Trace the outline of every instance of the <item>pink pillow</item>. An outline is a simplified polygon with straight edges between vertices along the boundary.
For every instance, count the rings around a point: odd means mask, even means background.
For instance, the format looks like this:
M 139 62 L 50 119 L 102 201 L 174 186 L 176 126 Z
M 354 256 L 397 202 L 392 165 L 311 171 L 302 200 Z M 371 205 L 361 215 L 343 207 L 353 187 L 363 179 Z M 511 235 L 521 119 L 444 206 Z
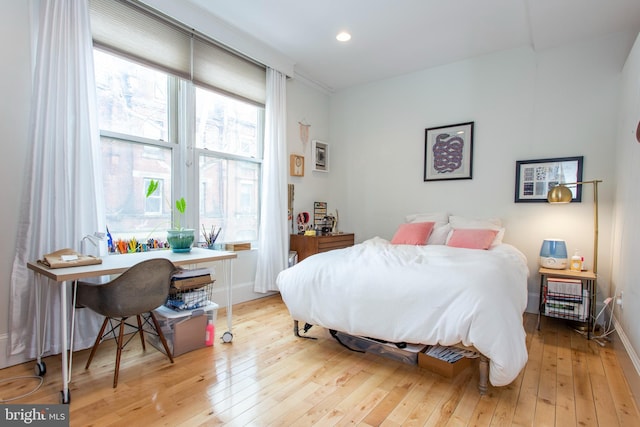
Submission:
M 498 232 L 497 230 L 483 229 L 454 229 L 451 236 L 446 244 L 453 247 L 475 249 L 482 249 L 486 250 L 490 248 L 495 237 Z
M 434 227 L 435 223 L 433 222 L 422 222 L 418 223 L 404 223 L 399 226 L 391 241 L 392 244 L 419 245 L 425 245 Z

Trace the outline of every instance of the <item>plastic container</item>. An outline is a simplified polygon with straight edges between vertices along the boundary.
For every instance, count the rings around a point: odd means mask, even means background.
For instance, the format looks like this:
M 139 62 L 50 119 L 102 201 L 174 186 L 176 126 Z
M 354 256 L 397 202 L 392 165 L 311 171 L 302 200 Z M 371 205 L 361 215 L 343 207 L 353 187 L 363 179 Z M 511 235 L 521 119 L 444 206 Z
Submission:
M 205 345 L 208 346 L 212 346 L 214 342 L 215 331 L 215 327 L 212 320 L 210 319 L 209 318 L 208 323 L 205 332 Z
M 573 271 L 582 271 L 583 265 L 583 259 L 580 255 L 578 251 L 576 250 L 575 254 L 572 256 L 570 264 L 570 270 Z

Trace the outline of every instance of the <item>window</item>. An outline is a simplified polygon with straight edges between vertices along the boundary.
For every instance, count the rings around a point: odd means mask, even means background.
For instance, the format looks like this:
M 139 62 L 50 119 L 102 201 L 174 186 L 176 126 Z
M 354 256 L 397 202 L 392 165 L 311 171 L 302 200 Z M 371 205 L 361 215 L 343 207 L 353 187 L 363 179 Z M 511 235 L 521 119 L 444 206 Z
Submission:
M 199 159 L 199 174 L 201 194 L 200 224 L 207 230 L 216 227 L 222 227 L 222 238 L 227 241 L 249 240 L 254 241 L 258 239 L 261 140 L 264 109 L 203 88 L 196 87 L 196 116 L 195 120 L 196 136 L 195 143 Z
M 95 49 L 94 54 L 101 134 L 107 219 L 107 224 L 113 238 L 146 240 L 150 238 L 165 239 L 165 231 L 171 223 L 173 193 L 172 184 L 184 178 L 187 186 L 194 185 L 193 200 L 199 201 L 199 207 L 187 197 L 187 222 L 191 228 L 208 230 L 214 227 L 222 227 L 221 241 L 258 240 L 261 152 L 263 133 L 264 108 L 249 102 L 236 99 L 207 88 L 202 88 L 165 73 L 103 51 Z M 190 182 L 187 164 L 192 162 L 174 162 L 174 157 L 180 157 L 178 145 L 171 136 L 171 129 L 175 126 L 179 135 L 193 129 L 195 143 L 193 152 L 199 185 Z M 194 108 L 185 107 L 184 112 L 195 111 L 190 118 L 187 114 L 182 125 L 179 118 L 180 112 L 172 110 L 171 104 L 185 105 L 189 98 L 196 100 Z M 150 198 L 145 198 L 146 189 L 151 179 L 159 181 L 159 189 Z M 191 97 L 175 89 L 181 84 L 196 95 Z
M 154 237 L 170 223 L 171 213 L 164 206 L 163 196 L 170 192 L 172 177 L 172 146 L 167 143 L 169 132 L 169 82 L 171 78 L 166 74 L 104 52 L 94 49 L 94 57 L 98 106 L 99 124 L 101 131 L 101 140 L 105 193 L 106 221 L 113 238 L 129 239 L 136 236 L 137 240 Z M 144 196 L 146 187 L 152 178 L 162 182 L 161 192 L 146 200 Z
M 114 239 L 135 237 L 139 240 L 151 236 L 163 240 L 172 221 L 172 201 L 183 196 L 187 202 L 185 225 L 198 230 L 222 227 L 219 241 L 257 240 L 258 234 L 266 78 L 265 67 L 229 50 L 202 34 L 156 11 L 142 3 L 107 0 L 90 0 L 90 7 L 104 172 L 107 224 Z M 160 189 L 151 198 L 144 198 L 149 180 L 159 181 Z

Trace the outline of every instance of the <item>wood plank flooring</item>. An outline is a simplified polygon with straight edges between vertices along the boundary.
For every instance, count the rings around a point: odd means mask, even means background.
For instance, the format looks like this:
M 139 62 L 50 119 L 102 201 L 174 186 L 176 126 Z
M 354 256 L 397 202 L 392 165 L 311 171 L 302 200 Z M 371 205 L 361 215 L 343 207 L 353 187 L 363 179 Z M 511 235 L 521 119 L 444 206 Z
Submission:
M 233 343 L 223 344 L 217 338 L 215 345 L 176 357 L 174 365 L 149 345 L 143 354 L 139 340 L 132 340 L 123 353 L 118 388 L 111 388 L 116 348 L 110 343 L 103 343 L 88 371 L 84 369 L 89 350 L 75 352 L 71 389 L 70 426 L 217 426 L 342 426 L 346 425 L 385 426 L 640 426 L 640 414 L 612 346 L 601 347 L 567 327 L 561 320 L 543 318 L 541 331 L 536 330 L 536 315 L 524 314 L 529 360 L 525 368 L 512 384 L 499 388 L 491 387 L 484 397 L 477 392 L 477 362 L 451 380 L 423 369 L 374 355 L 351 352 L 340 345 L 321 328 L 315 327 L 308 333 L 319 340 L 294 338 L 291 318 L 278 295 L 234 306 Z M 9 403 L 58 403 L 61 386 L 59 355 L 45 358 L 47 370 L 42 387 L 29 396 Z M 38 382 L 33 379 L 15 379 L 0 383 L 0 398 L 5 399 L 31 391 Z M 0 380 L 33 374 L 33 362 L 0 370 Z M 222 308 L 218 314 L 216 338 L 226 330 L 226 316 Z

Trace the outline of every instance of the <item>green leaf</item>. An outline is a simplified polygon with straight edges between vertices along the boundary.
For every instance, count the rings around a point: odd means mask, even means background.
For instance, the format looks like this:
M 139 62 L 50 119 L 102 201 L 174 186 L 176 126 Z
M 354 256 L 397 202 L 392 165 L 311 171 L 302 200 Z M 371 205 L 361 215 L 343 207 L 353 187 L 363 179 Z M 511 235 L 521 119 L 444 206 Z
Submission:
M 146 195 L 147 198 L 157 190 L 159 183 L 159 181 L 154 180 L 150 180 L 150 181 L 147 188 Z
M 179 200 L 176 200 L 176 208 L 180 213 L 184 214 L 186 207 L 186 202 L 184 198 L 180 198 Z

